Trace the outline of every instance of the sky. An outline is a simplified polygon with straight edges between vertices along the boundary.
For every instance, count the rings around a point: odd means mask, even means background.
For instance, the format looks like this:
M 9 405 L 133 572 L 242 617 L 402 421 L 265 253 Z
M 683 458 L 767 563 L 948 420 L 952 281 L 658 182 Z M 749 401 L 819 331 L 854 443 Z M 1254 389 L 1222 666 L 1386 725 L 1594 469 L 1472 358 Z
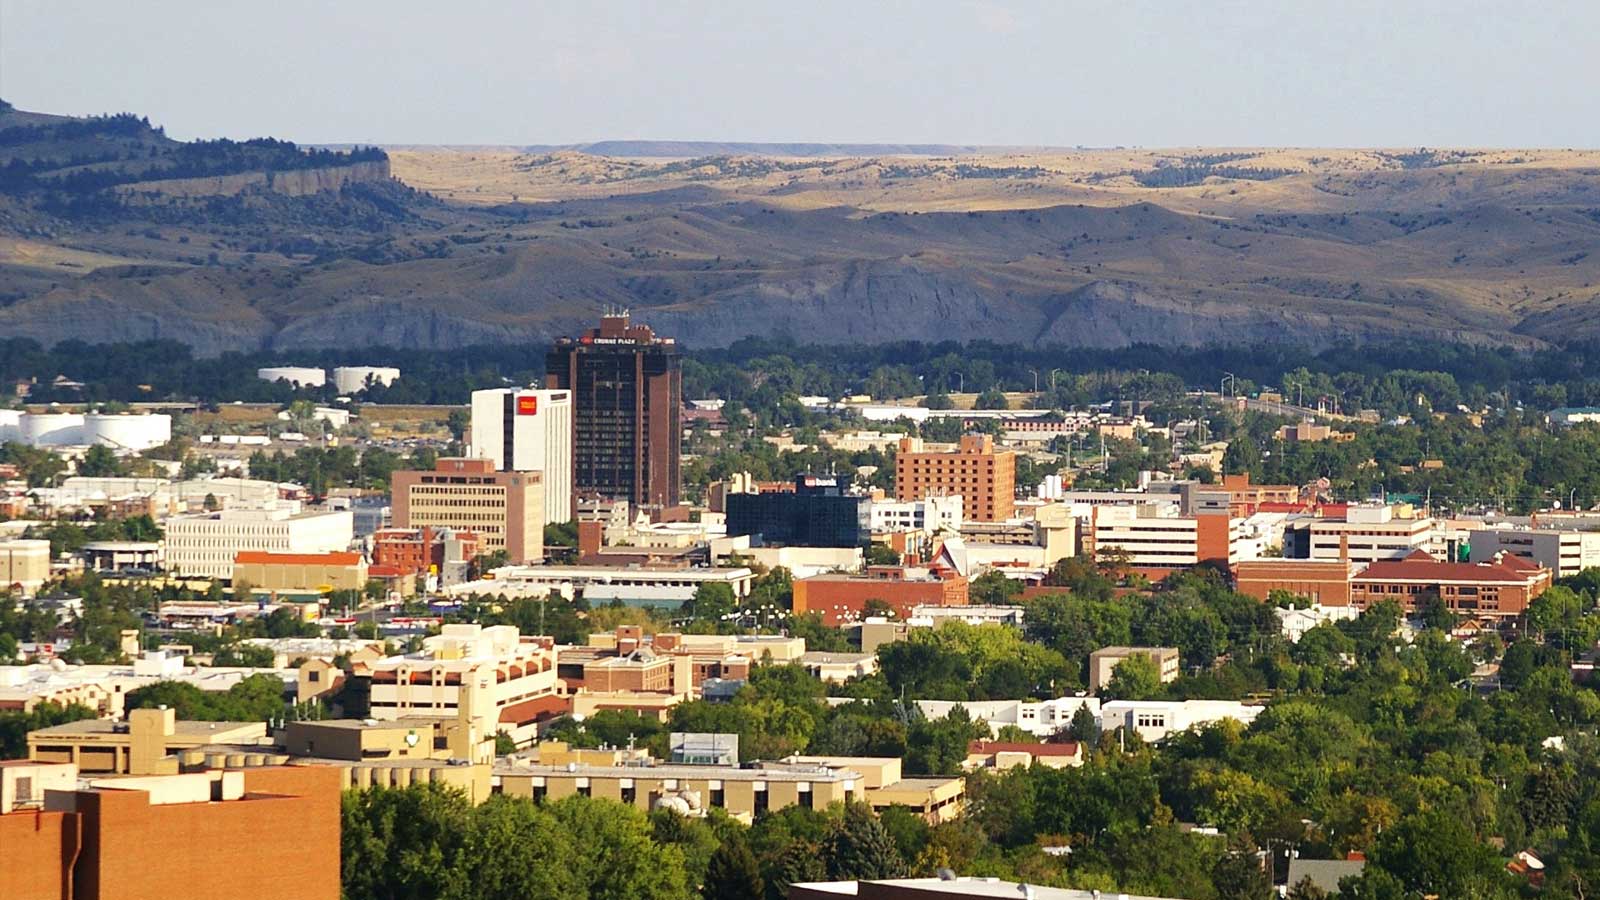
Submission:
M 881 0 L 774 2 L 391 0 L 271 0 L 0 0 L 0 96 L 22 109 L 71 114 L 136 111 L 181 138 L 274 136 L 308 143 L 559 145 L 605 139 L 948 143 L 1050 146 L 1600 147 L 1600 3 L 1595 0 L 1048 0 Z

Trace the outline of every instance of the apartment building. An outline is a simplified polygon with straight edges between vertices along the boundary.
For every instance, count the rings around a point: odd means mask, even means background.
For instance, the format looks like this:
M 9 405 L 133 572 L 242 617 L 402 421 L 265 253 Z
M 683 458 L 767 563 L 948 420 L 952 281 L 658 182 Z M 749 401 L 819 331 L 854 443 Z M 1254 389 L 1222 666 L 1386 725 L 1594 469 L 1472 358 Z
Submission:
M 143 777 L 83 779 L 71 765 L 8 762 L 0 766 L 0 897 L 92 899 L 173 897 L 249 897 L 258 900 L 336 900 L 340 895 L 340 792 L 335 769 L 317 766 L 275 767 Z
M 895 496 L 902 501 L 920 500 L 928 497 L 957 495 L 962 498 L 965 519 L 983 522 L 1003 521 L 1013 517 L 1015 509 L 1015 453 L 996 449 L 992 435 L 964 435 L 953 453 L 926 451 L 920 438 L 904 438 L 900 440 L 895 467 Z
M 353 515 L 349 510 L 303 511 L 296 501 L 268 501 L 260 504 L 243 504 L 213 512 L 171 517 L 166 524 L 166 563 L 168 570 L 184 576 L 232 580 L 237 554 L 250 551 L 299 554 L 318 554 L 347 550 L 354 537 Z
M 398 471 L 392 474 L 391 491 L 393 526 L 402 529 L 432 528 L 471 531 L 481 538 L 483 552 L 505 551 L 511 563 L 527 563 L 541 561 L 545 510 L 542 472 L 498 472 L 489 459 L 440 458 L 433 471 Z
M 1443 539 L 1433 518 L 1415 514 L 1409 506 L 1381 504 L 1351 504 L 1342 517 L 1303 516 L 1292 518 L 1285 525 L 1283 552 L 1285 557 L 1330 561 L 1341 560 L 1364 563 L 1403 559 L 1420 550 L 1437 557 L 1443 554 Z
M 370 687 L 370 717 L 386 722 L 413 716 L 454 718 L 465 713 L 493 730 L 504 730 L 519 744 L 534 739 L 539 722 L 565 711 L 566 702 L 559 694 L 555 653 L 546 642 L 522 636 L 516 627 L 448 623 L 439 634 L 424 639 L 420 652 L 383 658 L 366 664 Z
M 571 391 L 519 388 L 480 390 L 472 393 L 469 443 L 471 456 L 490 460 L 497 471 L 541 472 L 544 491 L 544 521 L 549 524 L 572 521 L 573 408 Z

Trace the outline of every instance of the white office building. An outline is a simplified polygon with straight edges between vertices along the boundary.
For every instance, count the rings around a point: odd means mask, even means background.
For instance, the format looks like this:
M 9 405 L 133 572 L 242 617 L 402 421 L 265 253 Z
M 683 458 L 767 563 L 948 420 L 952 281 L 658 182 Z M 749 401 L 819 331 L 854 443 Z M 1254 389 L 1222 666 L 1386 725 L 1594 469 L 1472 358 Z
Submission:
M 885 500 L 872 502 L 869 507 L 870 529 L 873 533 L 892 532 L 921 532 L 930 536 L 940 532 L 955 534 L 959 532 L 962 524 L 962 499 L 960 495 L 934 496 L 912 501 Z
M 543 473 L 544 499 L 544 522 L 563 523 L 573 520 L 572 499 L 573 429 L 572 395 L 569 390 L 527 389 L 483 389 L 473 393 L 469 439 L 471 456 L 492 461 L 496 469 L 502 471 L 538 471 Z
M 242 551 L 315 554 L 347 550 L 353 539 L 353 515 L 347 510 L 303 512 L 295 501 L 276 501 L 268 503 L 242 505 L 204 514 L 175 516 L 166 522 L 166 567 L 184 576 L 232 579 L 235 556 Z

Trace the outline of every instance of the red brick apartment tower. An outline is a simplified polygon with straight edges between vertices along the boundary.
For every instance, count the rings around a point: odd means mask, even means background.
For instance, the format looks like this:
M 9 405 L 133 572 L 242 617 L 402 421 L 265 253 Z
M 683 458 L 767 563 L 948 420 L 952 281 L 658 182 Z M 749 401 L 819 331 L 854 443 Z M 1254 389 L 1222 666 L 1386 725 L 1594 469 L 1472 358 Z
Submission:
M 682 428 L 682 360 L 673 338 L 658 338 L 648 326 L 631 324 L 627 311 L 602 316 L 600 326 L 575 339 L 562 337 L 546 357 L 546 387 L 573 392 L 573 486 L 575 494 L 628 500 L 632 505 L 673 506 L 679 501 Z

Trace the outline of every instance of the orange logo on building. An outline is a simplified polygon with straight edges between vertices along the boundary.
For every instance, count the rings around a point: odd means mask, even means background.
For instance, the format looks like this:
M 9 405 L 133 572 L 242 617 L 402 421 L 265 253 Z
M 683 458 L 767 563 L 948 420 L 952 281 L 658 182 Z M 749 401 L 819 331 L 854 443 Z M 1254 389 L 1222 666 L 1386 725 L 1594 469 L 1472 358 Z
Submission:
M 516 411 L 518 415 L 532 415 L 537 413 L 537 396 L 517 396 Z

